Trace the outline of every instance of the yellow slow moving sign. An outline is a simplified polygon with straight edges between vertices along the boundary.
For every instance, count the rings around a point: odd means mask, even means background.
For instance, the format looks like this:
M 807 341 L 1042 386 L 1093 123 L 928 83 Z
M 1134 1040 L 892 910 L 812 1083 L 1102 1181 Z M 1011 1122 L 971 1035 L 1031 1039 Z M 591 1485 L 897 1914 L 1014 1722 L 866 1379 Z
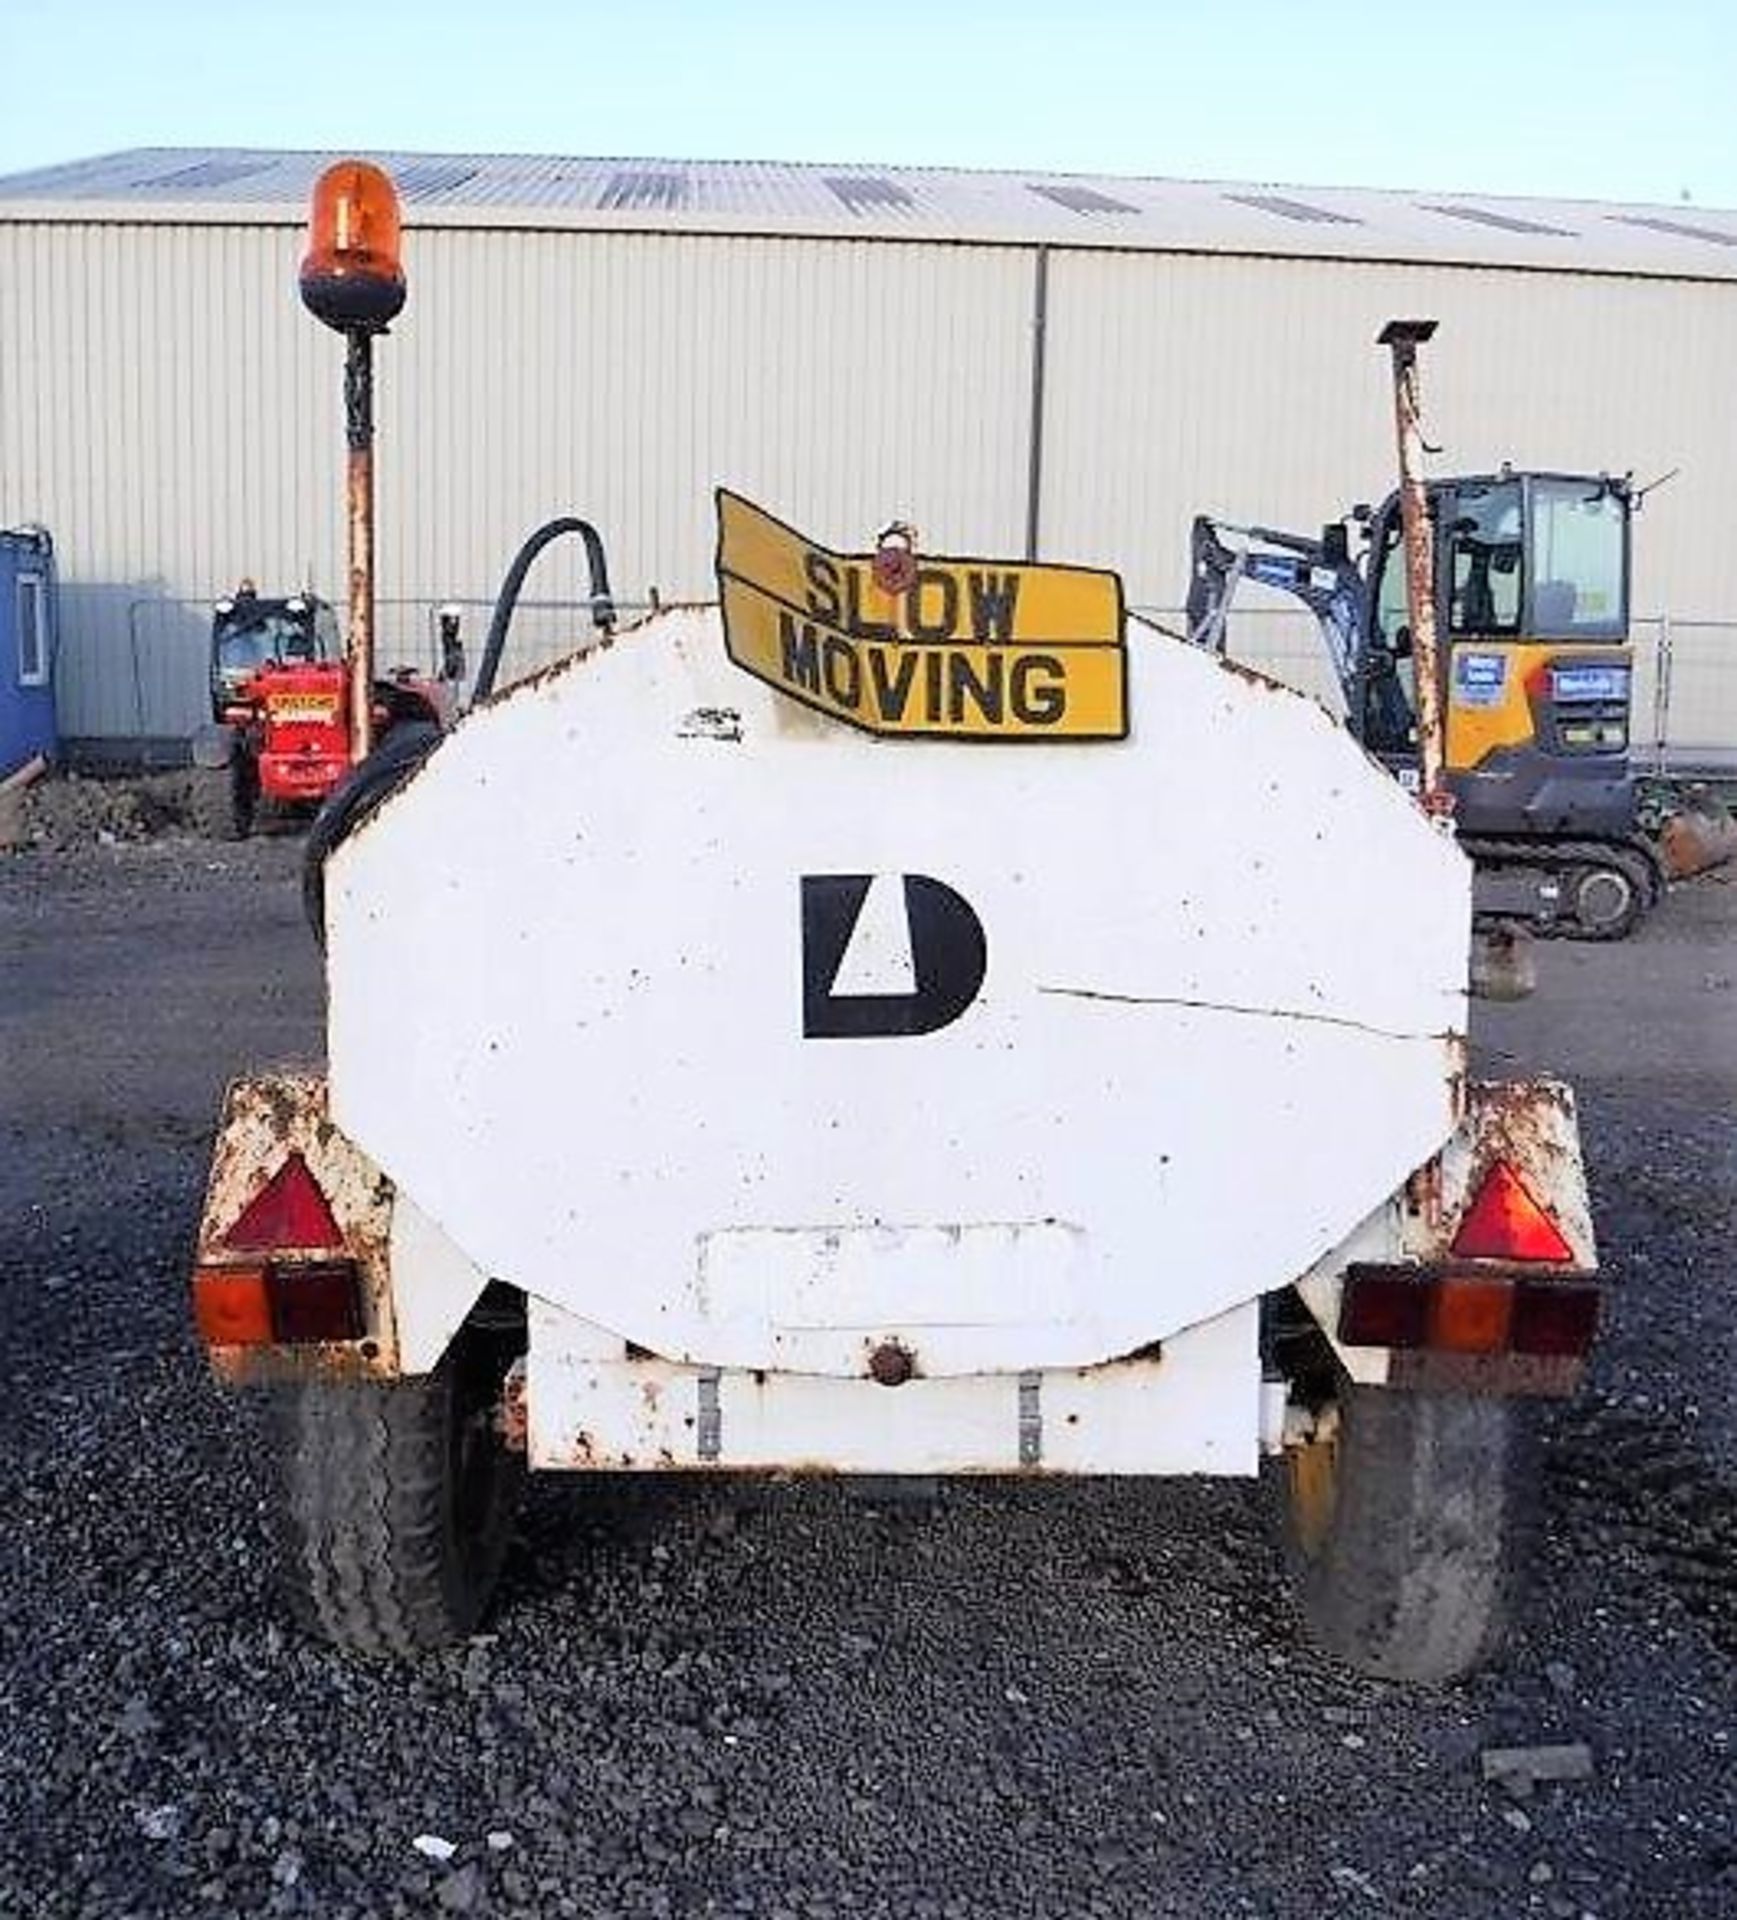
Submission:
M 728 656 L 752 675 L 810 707 L 876 734 L 1006 740 L 1115 740 L 1127 736 L 1127 709 L 1123 598 L 1120 577 L 1102 570 L 922 556 L 908 590 L 892 595 L 876 584 L 869 555 L 841 555 L 814 544 L 743 498 L 719 488 L 717 569 Z

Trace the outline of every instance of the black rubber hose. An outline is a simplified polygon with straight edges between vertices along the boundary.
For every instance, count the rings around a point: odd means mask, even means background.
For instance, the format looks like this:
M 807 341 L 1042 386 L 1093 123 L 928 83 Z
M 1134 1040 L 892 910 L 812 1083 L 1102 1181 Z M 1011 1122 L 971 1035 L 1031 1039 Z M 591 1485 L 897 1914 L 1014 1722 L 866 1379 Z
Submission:
M 616 617 L 601 538 L 589 522 L 565 515 L 541 526 L 524 542 L 508 571 L 500 589 L 472 694 L 473 703 L 485 700 L 492 694 L 510 623 L 528 570 L 543 548 L 565 533 L 577 533 L 586 548 L 590 573 L 592 622 L 605 632 L 614 626 Z
M 321 807 L 311 827 L 304 849 L 302 893 L 305 916 L 320 948 L 325 950 L 325 861 L 338 845 L 411 777 L 443 737 L 439 726 L 399 717 L 380 745 L 333 790 Z M 511 619 L 529 568 L 544 548 L 563 534 L 576 533 L 585 545 L 590 573 L 592 619 L 601 631 L 614 627 L 616 616 L 601 538 L 591 523 L 566 515 L 544 524 L 525 541 L 506 574 L 496 603 L 472 695 L 473 703 L 488 698 L 493 690 Z
M 440 727 L 426 722 L 408 722 L 395 726 L 375 749 L 337 785 L 322 804 L 310 828 L 304 848 L 302 886 L 304 912 L 317 944 L 325 950 L 325 905 L 324 866 L 329 855 L 420 767 L 443 737 Z

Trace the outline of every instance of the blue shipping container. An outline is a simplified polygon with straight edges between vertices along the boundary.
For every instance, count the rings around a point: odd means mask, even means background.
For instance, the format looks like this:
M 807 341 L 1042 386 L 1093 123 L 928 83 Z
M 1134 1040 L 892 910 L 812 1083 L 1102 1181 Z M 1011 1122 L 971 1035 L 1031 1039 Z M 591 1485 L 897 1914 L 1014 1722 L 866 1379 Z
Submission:
M 0 779 L 39 753 L 56 758 L 58 742 L 54 689 L 56 638 L 56 583 L 52 540 L 45 529 L 0 530 Z

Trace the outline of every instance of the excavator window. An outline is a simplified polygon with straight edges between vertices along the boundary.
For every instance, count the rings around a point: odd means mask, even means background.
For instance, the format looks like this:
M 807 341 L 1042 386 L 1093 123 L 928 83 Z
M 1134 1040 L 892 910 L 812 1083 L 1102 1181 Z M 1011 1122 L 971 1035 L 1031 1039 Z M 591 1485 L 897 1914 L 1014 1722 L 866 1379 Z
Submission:
M 1408 604 L 1400 518 L 1396 502 L 1391 502 L 1378 522 L 1371 565 L 1375 568 L 1374 616 L 1367 635 L 1362 662 L 1363 712 L 1359 736 L 1369 748 L 1379 753 L 1405 753 L 1415 744 L 1415 674 L 1411 658 Z
M 1379 639 L 1390 651 L 1395 649 L 1409 616 L 1405 570 L 1401 548 L 1401 527 L 1398 513 L 1396 509 L 1384 522 L 1380 538 L 1379 559 L 1379 583 L 1376 606 L 1376 625 Z
M 1539 476 L 1531 481 L 1530 548 L 1532 603 L 1528 631 L 1539 638 L 1577 640 L 1623 639 L 1627 629 L 1628 504 L 1625 492 L 1616 484 L 1587 478 Z
M 1518 479 L 1459 486 L 1451 497 L 1446 553 L 1448 569 L 1448 626 L 1451 637 L 1518 635 L 1521 630 L 1523 526 L 1522 485 Z

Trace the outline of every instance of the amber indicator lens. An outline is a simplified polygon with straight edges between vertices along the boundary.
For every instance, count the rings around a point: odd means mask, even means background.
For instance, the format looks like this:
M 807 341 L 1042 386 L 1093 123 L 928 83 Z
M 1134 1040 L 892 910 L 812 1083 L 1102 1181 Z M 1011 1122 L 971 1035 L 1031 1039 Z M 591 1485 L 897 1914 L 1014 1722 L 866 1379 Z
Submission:
M 385 171 L 367 162 L 347 159 L 328 168 L 314 186 L 307 249 L 300 271 L 300 290 L 305 305 L 323 322 L 341 331 L 379 331 L 403 308 L 407 289 L 401 261 L 401 219 L 397 193 Z
M 1446 1277 L 1436 1282 L 1428 1345 L 1441 1350 L 1469 1354 L 1490 1354 L 1502 1351 L 1506 1347 L 1512 1309 L 1513 1283 L 1504 1279 Z
M 245 1267 L 201 1267 L 195 1270 L 193 1288 L 195 1320 L 200 1339 L 208 1346 L 243 1346 L 267 1344 L 273 1339 L 272 1318 L 264 1268 L 257 1266 Z

